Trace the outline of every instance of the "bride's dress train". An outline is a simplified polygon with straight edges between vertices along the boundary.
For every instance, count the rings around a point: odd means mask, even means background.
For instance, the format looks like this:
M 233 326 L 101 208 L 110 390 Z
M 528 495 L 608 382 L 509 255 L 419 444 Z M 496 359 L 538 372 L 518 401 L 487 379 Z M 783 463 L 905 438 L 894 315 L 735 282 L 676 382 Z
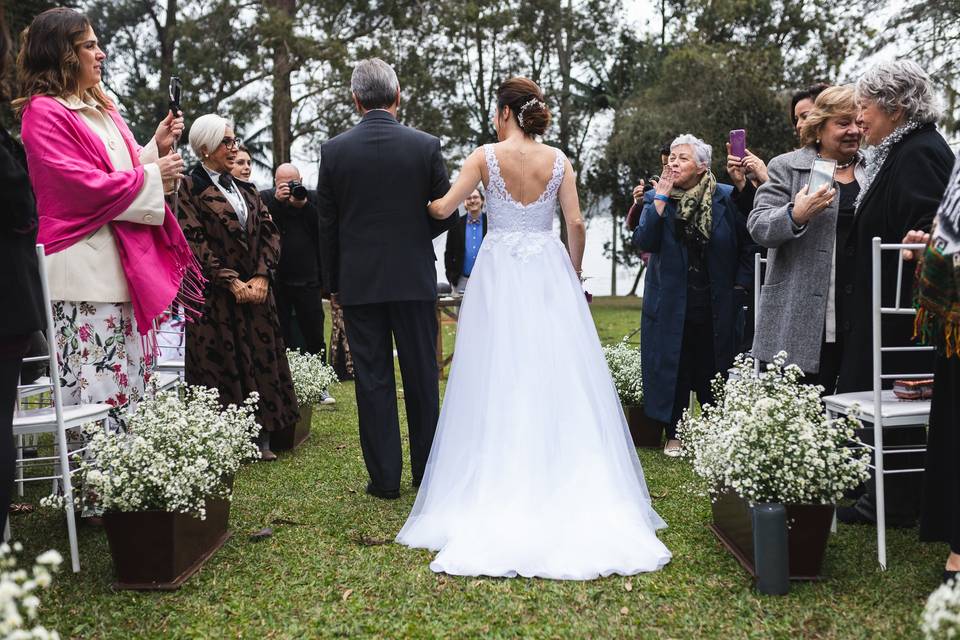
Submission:
M 524 207 L 513 201 L 502 179 L 493 146 L 484 147 L 490 177 L 487 192 L 489 230 L 471 276 L 461 309 L 455 354 L 429 462 L 412 513 L 396 539 L 400 544 L 439 551 L 430 568 L 448 574 L 583 579 L 656 570 L 668 563 L 672 555 L 654 533 L 666 525 L 652 507 L 641 469 L 584 295 L 563 245 L 552 231 L 557 194 L 564 171 L 564 157 L 558 150 L 552 178 L 539 200 Z

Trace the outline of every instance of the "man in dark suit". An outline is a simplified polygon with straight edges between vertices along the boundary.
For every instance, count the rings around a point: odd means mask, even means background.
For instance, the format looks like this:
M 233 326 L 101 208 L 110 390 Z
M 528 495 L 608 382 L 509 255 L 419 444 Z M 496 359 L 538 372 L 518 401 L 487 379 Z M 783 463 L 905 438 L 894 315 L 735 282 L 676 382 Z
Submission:
M 467 211 L 466 215 L 460 217 L 456 227 L 448 232 L 446 240 L 444 259 L 447 279 L 454 291 L 463 292 L 476 260 L 483 239 L 487 231 L 487 220 L 483 210 L 484 199 L 479 190 L 475 190 L 464 200 L 464 207 Z
M 333 300 L 341 305 L 354 364 L 362 451 L 370 478 L 366 492 L 379 498 L 399 498 L 402 458 L 393 358 L 395 342 L 402 376 L 409 433 L 413 486 L 420 486 L 439 416 L 439 393 L 436 345 L 438 330 L 435 312 L 437 289 L 433 240 L 457 221 L 435 221 L 427 215 L 426 204 L 448 192 L 449 180 L 437 138 L 400 124 L 396 119 L 401 95 L 395 71 L 380 59 L 360 61 L 350 79 L 354 102 L 363 118 L 354 128 L 322 144 L 317 192 L 319 210 L 322 277 Z

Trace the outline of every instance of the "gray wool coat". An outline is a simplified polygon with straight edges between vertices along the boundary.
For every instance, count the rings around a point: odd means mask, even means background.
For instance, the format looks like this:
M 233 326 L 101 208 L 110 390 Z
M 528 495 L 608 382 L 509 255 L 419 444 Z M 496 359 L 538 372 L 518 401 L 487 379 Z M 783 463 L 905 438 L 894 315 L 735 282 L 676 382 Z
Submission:
M 812 145 L 773 158 L 768 165 L 769 180 L 758 189 L 752 210 L 747 220 L 747 228 L 754 241 L 768 249 L 766 274 L 761 290 L 752 350 L 755 357 L 769 363 L 780 350 L 788 353 L 788 363 L 795 363 L 806 373 L 818 373 L 820 352 L 824 336 L 828 293 L 834 261 L 839 195 L 835 196 L 829 207 L 816 216 L 799 232 L 795 231 L 790 216 L 795 196 L 808 182 L 811 167 L 818 153 Z M 855 177 L 862 186 L 865 178 L 864 164 L 862 160 L 855 170 Z

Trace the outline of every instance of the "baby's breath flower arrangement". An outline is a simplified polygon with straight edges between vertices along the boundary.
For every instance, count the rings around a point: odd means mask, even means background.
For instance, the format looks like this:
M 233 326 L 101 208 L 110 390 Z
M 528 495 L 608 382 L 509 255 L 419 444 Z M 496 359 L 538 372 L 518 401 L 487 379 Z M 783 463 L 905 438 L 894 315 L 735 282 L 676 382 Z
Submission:
M 127 418 L 127 431 L 119 433 L 105 433 L 102 429 L 90 430 L 91 439 L 85 457 L 80 461 L 78 472 L 82 487 L 78 500 L 99 510 L 125 512 L 155 510 L 194 514 L 202 519 L 206 517 L 205 505 L 208 499 L 231 498 L 231 490 L 224 480 L 233 476 L 243 461 L 258 456 L 259 451 L 254 441 L 261 428 L 254 416 L 258 395 L 253 392 L 242 406 L 221 407 L 218 390 L 197 386 L 185 386 L 179 391 L 159 392 L 155 398 L 142 401 Z
M 624 337 L 620 342 L 613 345 L 604 346 L 603 349 L 610 373 L 621 401 L 625 406 L 638 406 L 643 404 L 643 388 L 641 370 L 641 353 L 639 347 L 634 347 L 628 342 L 628 338 Z
M 725 382 L 719 375 L 713 385 L 717 403 L 704 405 L 698 417 L 686 412 L 677 428 L 684 455 L 692 460 L 695 473 L 706 481 L 714 494 L 730 489 L 750 503 L 767 502 L 790 504 L 830 504 L 841 498 L 844 492 L 868 478 L 867 464 L 869 457 L 867 450 L 848 446 L 858 422 L 852 415 L 829 421 L 820 400 L 821 386 L 801 384 L 802 371 L 794 365 L 784 366 L 787 354 L 781 351 L 767 368 L 756 375 L 752 358 L 740 355 L 735 362 L 736 374 Z
M 338 382 L 338 377 L 333 367 L 326 364 L 323 359 L 322 355 L 302 353 L 298 350 L 287 350 L 287 355 L 298 403 L 302 406 L 309 406 L 320 402 L 323 391 L 327 390 Z
M 10 639 L 58 640 L 60 636 L 56 631 L 48 630 L 42 626 L 24 627 L 36 621 L 40 601 L 35 593 L 38 589 L 49 587 L 52 581 L 52 573 L 57 570 L 62 561 L 60 554 L 53 549 L 38 556 L 31 571 L 17 567 L 17 560 L 15 554 L 23 550 L 19 542 L 12 545 L 3 542 L 0 546 L 0 637 Z
M 953 638 L 960 638 L 960 582 L 953 580 L 936 589 L 929 597 L 922 614 L 921 623 L 921 629 L 926 640 L 937 640 Z

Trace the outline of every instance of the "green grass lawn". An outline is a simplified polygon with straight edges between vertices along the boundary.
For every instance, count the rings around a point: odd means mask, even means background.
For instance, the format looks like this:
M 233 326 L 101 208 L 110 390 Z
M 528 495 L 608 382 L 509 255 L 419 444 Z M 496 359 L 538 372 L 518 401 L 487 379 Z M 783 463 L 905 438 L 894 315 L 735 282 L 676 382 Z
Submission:
M 171 593 L 113 592 L 112 566 L 103 530 L 87 526 L 80 527 L 81 574 L 62 571 L 49 591 L 42 593 L 41 622 L 67 638 L 222 638 L 398 637 L 676 638 L 917 638 L 919 615 L 926 597 L 937 584 L 947 545 L 919 544 L 915 530 L 888 532 L 890 569 L 882 573 L 876 564 L 875 529 L 842 527 L 829 543 L 823 582 L 795 584 L 787 597 L 763 597 L 754 593 L 747 575 L 708 532 L 709 502 L 695 485 L 688 464 L 649 450 L 640 454 L 657 510 L 671 526 L 660 535 L 675 557 L 660 573 L 582 582 L 460 578 L 434 574 L 427 568 L 432 554 L 388 543 L 403 524 L 415 497 L 407 476 L 400 500 L 388 502 L 365 496 L 366 475 L 359 447 L 352 384 L 333 390 L 339 404 L 315 411 L 312 436 L 302 448 L 275 463 L 244 466 L 237 478 L 231 524 L 234 536 L 181 590 Z M 65 523 L 59 511 L 12 516 L 13 536 L 26 544 L 22 561 L 52 547 L 67 555 Z M 610 343 L 636 328 L 639 321 L 639 300 L 597 299 L 592 307 L 602 339 Z M 275 525 L 273 537 L 254 543 L 248 535 L 280 518 L 299 523 Z

